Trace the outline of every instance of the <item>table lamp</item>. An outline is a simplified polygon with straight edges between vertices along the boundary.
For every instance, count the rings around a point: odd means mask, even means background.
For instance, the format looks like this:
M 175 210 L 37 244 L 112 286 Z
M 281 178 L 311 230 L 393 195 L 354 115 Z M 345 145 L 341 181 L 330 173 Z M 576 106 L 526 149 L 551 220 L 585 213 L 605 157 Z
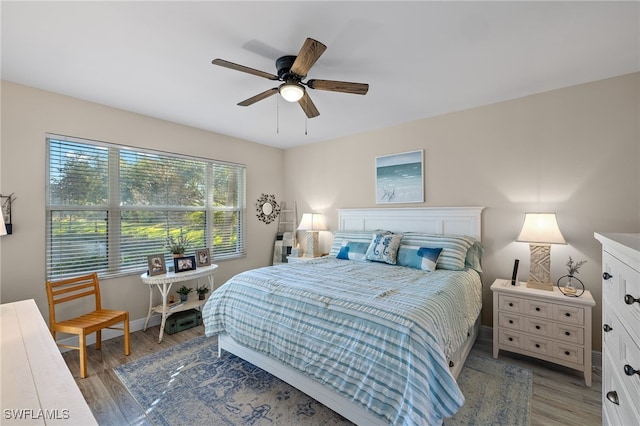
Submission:
M 530 249 L 530 275 L 527 283 L 527 287 L 552 291 L 553 287 L 550 276 L 550 244 L 567 244 L 559 229 L 555 213 L 525 213 L 525 219 L 520 233 L 517 239 L 520 242 L 528 242 Z
M 304 213 L 302 217 L 300 225 L 298 226 L 297 230 L 306 231 L 306 251 L 305 256 L 313 258 L 321 255 L 318 248 L 318 244 L 319 236 L 318 231 L 323 231 L 327 229 L 323 214 L 313 213 Z

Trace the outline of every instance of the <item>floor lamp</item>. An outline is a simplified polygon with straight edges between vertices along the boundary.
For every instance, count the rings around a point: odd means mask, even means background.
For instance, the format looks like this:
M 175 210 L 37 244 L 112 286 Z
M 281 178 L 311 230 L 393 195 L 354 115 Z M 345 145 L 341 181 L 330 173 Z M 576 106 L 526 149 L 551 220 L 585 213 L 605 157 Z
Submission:
M 305 257 L 315 258 L 320 256 L 321 254 L 318 247 L 319 235 L 319 231 L 323 231 L 327 229 L 323 214 L 311 213 L 304 213 L 302 217 L 301 222 L 297 229 L 301 231 L 306 231 L 306 240 Z
M 528 242 L 530 249 L 530 275 L 527 283 L 527 287 L 552 291 L 553 287 L 550 276 L 550 244 L 567 244 L 559 229 L 555 213 L 526 213 L 523 225 L 520 234 L 516 240 L 520 242 Z

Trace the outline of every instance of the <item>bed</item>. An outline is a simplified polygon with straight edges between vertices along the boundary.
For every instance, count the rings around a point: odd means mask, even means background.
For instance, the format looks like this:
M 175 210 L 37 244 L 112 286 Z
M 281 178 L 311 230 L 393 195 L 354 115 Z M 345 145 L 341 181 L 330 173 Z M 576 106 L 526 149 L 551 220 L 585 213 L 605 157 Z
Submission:
M 481 207 L 407 208 L 345 209 L 337 211 L 339 226 L 328 256 L 308 261 L 255 269 L 237 275 L 214 292 L 202 311 L 206 336 L 218 335 L 220 351 L 228 351 L 279 377 L 355 423 L 361 425 L 410 424 L 439 424 L 462 406 L 464 399 L 455 381 L 478 333 L 482 293 L 480 274 Z M 415 251 L 428 252 L 417 257 L 423 262 L 414 263 Z M 392 260 L 386 257 L 394 246 L 398 248 Z M 371 238 L 381 244 L 372 249 Z

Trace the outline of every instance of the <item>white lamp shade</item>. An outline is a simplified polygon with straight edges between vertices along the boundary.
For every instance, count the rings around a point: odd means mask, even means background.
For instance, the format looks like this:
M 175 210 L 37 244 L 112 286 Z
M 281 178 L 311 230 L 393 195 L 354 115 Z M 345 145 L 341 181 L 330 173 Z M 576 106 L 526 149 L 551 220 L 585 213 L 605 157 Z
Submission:
M 323 214 L 313 213 L 304 213 L 302 217 L 301 222 L 297 229 L 303 231 L 323 231 L 327 229 L 325 220 Z
M 286 101 L 291 102 L 297 102 L 303 97 L 304 93 L 304 88 L 300 85 L 294 82 L 288 82 L 283 84 L 279 87 L 279 91 L 281 95 Z
M 567 244 L 560 231 L 555 213 L 525 213 L 525 217 L 523 225 L 517 241 L 522 242 L 549 244 Z

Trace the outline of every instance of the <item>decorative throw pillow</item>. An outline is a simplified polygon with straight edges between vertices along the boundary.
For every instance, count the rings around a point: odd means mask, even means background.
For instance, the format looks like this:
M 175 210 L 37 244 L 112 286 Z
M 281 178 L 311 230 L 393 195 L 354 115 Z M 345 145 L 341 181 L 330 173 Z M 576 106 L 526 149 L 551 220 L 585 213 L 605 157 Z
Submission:
M 464 236 L 444 235 L 434 234 L 414 233 L 406 232 L 401 243 L 408 245 L 414 245 L 422 247 L 435 248 L 442 248 L 442 252 L 438 260 L 437 269 L 462 270 L 465 268 L 465 263 L 468 251 L 475 241 L 472 237 Z
M 336 257 L 343 245 L 344 241 L 353 242 L 362 242 L 368 245 L 371 241 L 372 234 L 376 233 L 387 234 L 391 234 L 391 232 L 384 230 L 368 230 L 364 231 L 335 231 L 334 236 L 329 254 L 330 257 Z
M 362 260 L 365 256 L 370 243 L 368 242 L 355 242 L 344 240 L 341 248 L 336 257 L 337 259 L 354 260 Z
M 372 261 L 382 262 L 394 265 L 396 264 L 397 256 L 397 252 L 402 238 L 402 234 L 374 234 L 371 242 L 367 250 L 365 258 Z
M 442 251 L 442 248 L 432 248 L 404 245 L 400 245 L 397 258 L 397 265 L 404 266 L 431 272 L 436 270 L 436 265 Z

